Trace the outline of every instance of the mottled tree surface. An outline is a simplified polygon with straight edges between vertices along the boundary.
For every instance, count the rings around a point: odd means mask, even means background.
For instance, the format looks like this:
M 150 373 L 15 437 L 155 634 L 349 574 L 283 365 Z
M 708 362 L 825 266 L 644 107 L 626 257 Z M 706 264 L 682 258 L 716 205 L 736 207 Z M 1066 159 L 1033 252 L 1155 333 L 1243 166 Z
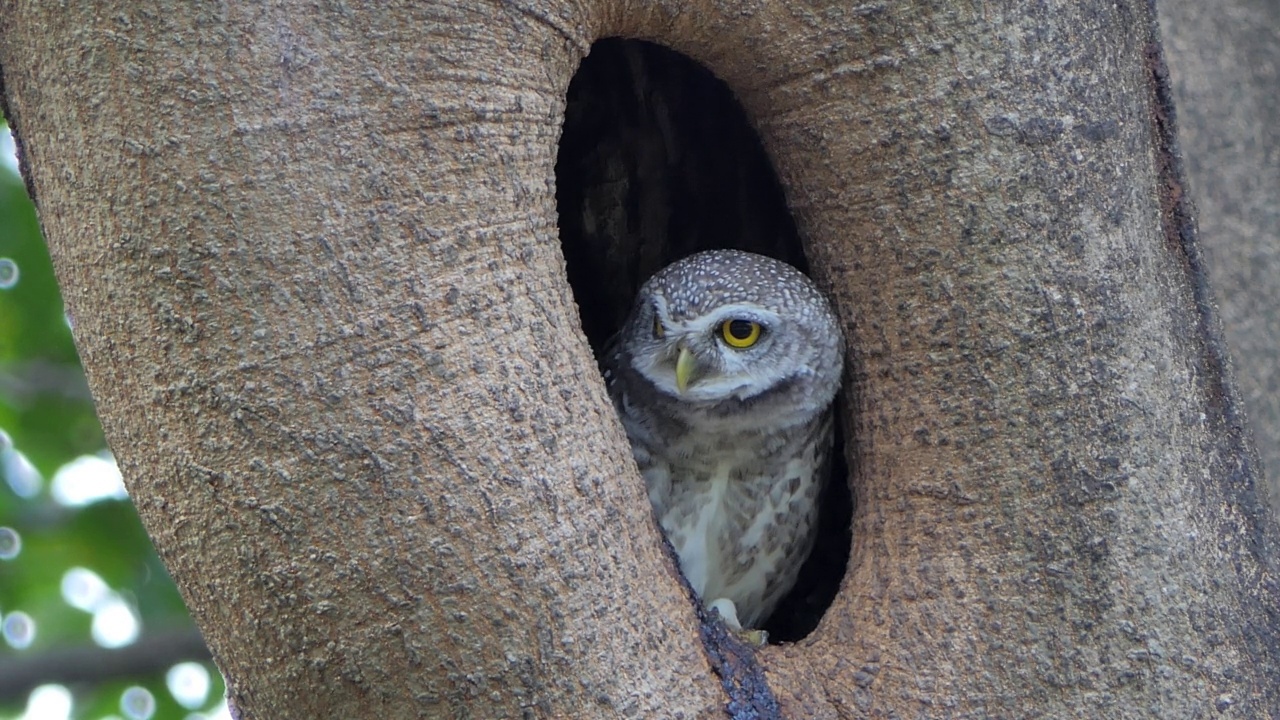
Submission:
M 299 4 L 291 0 L 210 7 L 164 2 L 35 3 L 0 0 L 0 56 L 6 100 L 103 424 L 145 523 L 227 678 L 236 705 L 249 717 L 809 717 L 1264 717 L 1280 714 L 1276 527 L 1260 499 L 1261 478 L 1214 309 L 1178 153 L 1168 78 L 1152 8 L 1145 2 L 1006 3 L 594 2 Z M 619 285 L 572 292 L 558 234 L 555 167 L 571 78 L 594 41 L 610 35 L 650 39 L 693 57 L 733 89 L 781 181 L 813 278 L 832 297 L 850 344 L 844 433 L 855 502 L 849 568 L 819 625 L 800 642 L 751 651 L 736 644 L 691 605 L 660 540 L 624 437 L 599 378 L 577 305 L 611 304 L 674 249 L 721 241 L 715 212 L 684 237 L 648 208 L 693 198 L 740 208 L 754 188 L 714 194 L 678 176 L 626 217 L 643 225 L 639 259 L 606 260 Z M 662 172 L 640 143 L 603 153 L 636 158 L 581 184 L 583 198 L 631 197 L 627 179 Z M 759 238 L 793 253 L 784 230 L 758 227 Z M 612 322 L 608 312 L 584 324 L 597 338 Z

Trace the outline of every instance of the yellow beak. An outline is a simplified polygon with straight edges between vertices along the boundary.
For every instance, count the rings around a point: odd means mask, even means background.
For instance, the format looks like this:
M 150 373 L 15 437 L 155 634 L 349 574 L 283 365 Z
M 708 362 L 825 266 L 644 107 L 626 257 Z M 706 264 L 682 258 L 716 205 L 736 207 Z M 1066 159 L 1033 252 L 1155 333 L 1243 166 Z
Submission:
M 687 348 L 681 347 L 679 353 L 675 368 L 675 376 L 677 389 L 682 394 L 686 391 L 690 380 L 694 373 L 696 366 L 696 358 Z

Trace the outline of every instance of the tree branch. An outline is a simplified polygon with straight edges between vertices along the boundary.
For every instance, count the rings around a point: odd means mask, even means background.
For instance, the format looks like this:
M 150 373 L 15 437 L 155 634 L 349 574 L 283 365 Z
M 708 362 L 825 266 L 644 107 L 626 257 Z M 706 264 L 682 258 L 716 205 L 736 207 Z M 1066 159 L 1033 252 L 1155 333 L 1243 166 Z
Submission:
M 200 633 L 194 629 L 153 634 L 141 637 L 137 642 L 121 649 L 107 649 L 92 645 L 60 648 L 37 654 L 22 654 L 0 658 L 0 704 L 19 700 L 35 687 L 48 683 L 97 683 L 146 675 L 165 670 L 178 662 L 189 661 L 209 661 L 211 657 Z

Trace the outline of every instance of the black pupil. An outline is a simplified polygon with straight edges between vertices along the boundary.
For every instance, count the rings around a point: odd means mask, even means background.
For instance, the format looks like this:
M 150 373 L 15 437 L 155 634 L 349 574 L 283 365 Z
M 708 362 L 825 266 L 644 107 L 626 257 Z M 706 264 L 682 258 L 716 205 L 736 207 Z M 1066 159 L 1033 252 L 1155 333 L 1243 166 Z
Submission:
M 753 329 L 752 322 L 744 320 L 732 320 L 729 324 L 729 332 L 732 337 L 739 340 L 745 340 L 751 336 Z

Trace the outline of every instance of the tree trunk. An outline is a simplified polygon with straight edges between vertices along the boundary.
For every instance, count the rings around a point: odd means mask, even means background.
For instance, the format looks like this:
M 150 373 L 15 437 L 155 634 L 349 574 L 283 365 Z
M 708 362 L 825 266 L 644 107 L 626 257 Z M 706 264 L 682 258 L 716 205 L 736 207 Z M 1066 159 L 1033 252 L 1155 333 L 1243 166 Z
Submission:
M 1280 597 L 1274 565 L 1277 530 L 1257 495 L 1259 477 L 1209 295 L 1174 141 L 1169 90 L 1151 8 L 1140 2 L 1027 5 L 653 2 L 387 3 L 372 11 L 286 2 L 208 8 L 164 3 L 0 3 L 0 58 L 7 104 L 106 432 L 145 522 L 247 717 L 753 717 L 1091 717 L 1260 717 L 1280 713 Z M 832 294 L 850 340 L 846 442 L 856 503 L 849 571 L 822 623 L 804 642 L 750 652 L 699 621 L 665 552 L 581 328 L 556 237 L 553 165 L 569 79 L 596 37 L 647 37 L 699 59 L 736 91 L 782 178 L 816 280 Z

